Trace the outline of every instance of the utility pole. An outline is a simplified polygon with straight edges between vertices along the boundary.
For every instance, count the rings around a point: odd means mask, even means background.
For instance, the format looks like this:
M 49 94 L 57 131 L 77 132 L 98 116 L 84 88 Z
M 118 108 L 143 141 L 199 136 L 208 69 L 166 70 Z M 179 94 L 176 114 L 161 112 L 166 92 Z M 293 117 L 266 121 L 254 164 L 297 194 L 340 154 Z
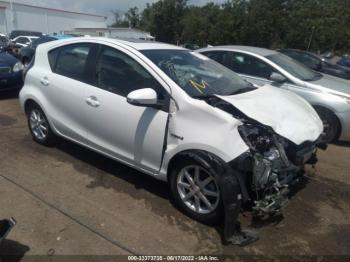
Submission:
M 308 52 L 309 50 L 310 49 L 314 34 L 315 28 L 315 26 L 312 27 L 312 32 L 310 37 L 307 49 Z
M 9 0 L 11 13 L 10 18 L 11 26 L 10 30 L 13 30 L 14 28 L 14 21 L 15 23 L 14 15 L 13 4 L 13 0 Z

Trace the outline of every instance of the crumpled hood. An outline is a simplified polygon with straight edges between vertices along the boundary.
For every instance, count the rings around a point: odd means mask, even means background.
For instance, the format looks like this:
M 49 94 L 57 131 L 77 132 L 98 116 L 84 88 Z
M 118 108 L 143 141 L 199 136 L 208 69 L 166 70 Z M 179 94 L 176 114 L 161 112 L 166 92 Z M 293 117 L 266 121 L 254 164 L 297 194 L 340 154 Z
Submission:
M 316 111 L 305 100 L 291 92 L 279 89 L 270 85 L 266 85 L 256 90 L 241 94 L 230 96 L 220 96 L 221 99 L 231 104 L 247 116 L 263 124 L 271 127 L 278 134 L 288 139 L 294 143 L 299 145 L 307 141 L 315 141 L 319 138 L 323 131 L 323 125 Z

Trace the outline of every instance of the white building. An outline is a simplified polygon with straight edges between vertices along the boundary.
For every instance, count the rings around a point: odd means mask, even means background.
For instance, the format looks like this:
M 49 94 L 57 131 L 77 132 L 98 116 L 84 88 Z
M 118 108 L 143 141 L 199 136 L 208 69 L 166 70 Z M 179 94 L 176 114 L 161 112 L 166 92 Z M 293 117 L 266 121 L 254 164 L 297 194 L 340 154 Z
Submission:
M 103 16 L 91 14 L 55 9 L 36 6 L 26 4 L 18 3 L 13 0 L 8 0 L 6 1 L 0 0 L 0 33 L 8 34 L 13 30 L 28 30 L 41 32 L 47 34 L 59 33 L 66 31 L 74 30 L 76 28 L 107 28 L 107 18 Z
M 66 34 L 79 35 L 100 36 L 112 38 L 127 38 L 132 39 L 151 40 L 155 40 L 155 38 L 148 32 L 143 31 L 138 29 L 130 28 L 119 28 L 110 27 L 106 28 L 74 28 L 76 29 L 71 31 L 67 31 L 63 32 Z

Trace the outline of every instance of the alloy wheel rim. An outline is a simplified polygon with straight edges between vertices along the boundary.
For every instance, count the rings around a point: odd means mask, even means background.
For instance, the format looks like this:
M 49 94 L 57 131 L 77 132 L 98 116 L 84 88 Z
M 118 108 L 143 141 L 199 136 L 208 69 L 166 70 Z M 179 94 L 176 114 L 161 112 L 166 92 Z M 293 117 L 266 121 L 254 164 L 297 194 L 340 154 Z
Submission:
M 33 133 L 36 139 L 37 138 L 39 140 L 45 140 L 48 134 L 48 125 L 44 116 L 40 111 L 35 109 L 36 110 L 32 110 L 30 116 L 29 121 L 30 119 L 30 126 Z
M 186 206 L 193 211 L 200 214 L 208 214 L 214 211 L 217 207 L 219 203 L 220 197 L 219 189 L 213 176 L 206 170 L 200 166 L 195 165 L 185 167 L 181 170 L 178 176 L 177 183 L 177 189 L 181 199 Z

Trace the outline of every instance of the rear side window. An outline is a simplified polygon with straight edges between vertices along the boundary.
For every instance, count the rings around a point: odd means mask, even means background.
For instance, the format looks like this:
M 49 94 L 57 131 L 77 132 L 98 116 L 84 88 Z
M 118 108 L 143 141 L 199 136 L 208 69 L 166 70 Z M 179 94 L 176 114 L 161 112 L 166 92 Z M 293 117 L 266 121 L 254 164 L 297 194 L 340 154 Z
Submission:
M 93 44 L 85 43 L 81 44 L 76 44 L 64 46 L 50 51 L 48 56 L 50 65 L 53 72 L 57 74 L 83 82 L 87 82 L 87 78 L 86 73 L 87 63 L 89 55 L 93 48 Z

